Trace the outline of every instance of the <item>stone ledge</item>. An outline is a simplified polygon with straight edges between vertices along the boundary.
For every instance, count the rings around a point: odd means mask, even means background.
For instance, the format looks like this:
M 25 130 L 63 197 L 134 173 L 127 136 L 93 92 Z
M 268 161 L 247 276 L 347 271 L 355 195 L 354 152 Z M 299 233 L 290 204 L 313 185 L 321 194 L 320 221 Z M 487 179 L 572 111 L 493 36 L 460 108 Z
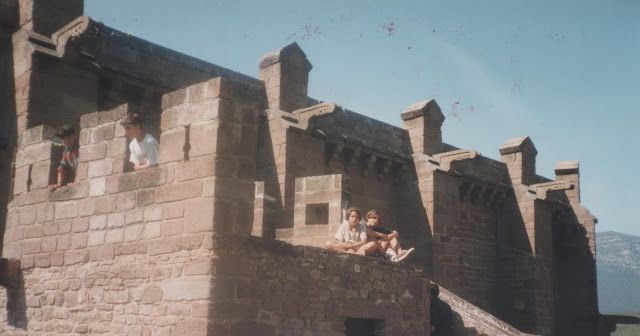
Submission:
M 567 175 L 578 174 L 579 172 L 579 161 L 561 161 L 556 164 L 554 168 L 556 175 Z
M 428 100 L 417 102 L 409 106 L 401 113 L 401 117 L 403 121 L 407 121 L 415 118 L 424 117 L 430 120 L 435 121 L 442 123 L 445 119 L 444 115 L 442 114 L 441 109 L 435 100 L 435 99 Z
M 532 150 L 534 156 L 538 153 L 532 141 L 529 136 L 522 136 L 515 138 L 509 139 L 503 143 L 499 149 L 500 154 L 503 155 L 519 152 L 521 152 L 524 150 L 525 146 L 529 146 Z

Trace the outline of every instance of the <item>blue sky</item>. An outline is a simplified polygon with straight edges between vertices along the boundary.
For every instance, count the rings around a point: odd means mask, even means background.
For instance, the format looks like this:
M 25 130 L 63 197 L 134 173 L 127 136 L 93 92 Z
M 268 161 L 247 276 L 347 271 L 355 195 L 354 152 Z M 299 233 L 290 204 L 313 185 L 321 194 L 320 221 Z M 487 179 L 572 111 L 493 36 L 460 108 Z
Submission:
M 351 110 L 401 127 L 400 112 L 411 103 L 431 98 L 438 101 L 447 119 L 443 128 L 443 140 L 462 148 L 476 149 L 486 156 L 497 159 L 499 146 L 509 138 L 529 134 L 538 150 L 537 172 L 552 178 L 554 163 L 564 160 L 580 160 L 582 202 L 599 220 L 598 231 L 613 230 L 640 236 L 640 221 L 637 216 L 639 182 L 635 170 L 640 164 L 640 115 L 640 19 L 640 1 L 630 0 L 592 1 L 416 1 L 366 0 L 340 1 L 158 0 L 85 0 L 85 14 L 110 26 L 167 47 L 257 78 L 259 59 L 268 52 L 293 42 L 301 45 L 314 67 L 310 74 L 309 95 L 320 100 L 336 102 Z

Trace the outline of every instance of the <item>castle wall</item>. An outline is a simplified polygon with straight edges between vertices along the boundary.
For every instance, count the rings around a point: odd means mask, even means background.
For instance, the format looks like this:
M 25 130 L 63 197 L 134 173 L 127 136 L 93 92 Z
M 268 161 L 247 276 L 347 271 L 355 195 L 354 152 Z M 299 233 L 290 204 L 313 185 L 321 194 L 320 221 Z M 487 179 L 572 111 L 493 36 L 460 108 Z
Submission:
M 382 335 L 420 335 L 428 333 L 428 279 L 424 272 L 384 261 L 365 257 L 332 253 L 310 247 L 294 247 L 278 241 L 267 241 L 253 238 L 216 239 L 214 244 L 218 258 L 215 262 L 216 278 L 212 292 L 211 321 L 214 334 L 245 335 L 255 334 L 266 335 L 301 335 L 306 333 L 324 335 L 345 335 L 347 318 L 370 320 Z
M 402 113 L 405 129 L 391 126 L 328 103 L 320 103 L 307 96 L 308 73 L 312 66 L 296 43 L 267 55 L 260 64 L 260 81 L 123 34 L 85 17 L 76 19 L 49 38 L 50 34 L 82 9 L 80 0 L 55 2 L 19 0 L 20 19 L 8 26 L 23 27 L 8 40 L 7 17 L 0 15 L 0 57 L 14 59 L 0 65 L 0 82 L 16 89 L 2 91 L 12 98 L 0 104 L 2 132 L 8 134 L 8 151 L 0 147 L 2 162 L 0 178 L 0 228 L 4 233 L 1 257 L 20 259 L 22 286 L 0 291 L 2 331 L 7 334 L 63 334 L 108 333 L 119 334 L 242 335 L 258 330 L 264 335 L 299 334 L 306 330 L 322 334 L 343 334 L 350 324 L 394 334 L 428 334 L 426 275 L 454 293 L 465 324 L 500 330 L 487 314 L 493 314 L 524 331 L 547 335 L 594 331 L 598 317 L 595 281 L 595 219 L 580 203 L 577 164 L 568 162 L 556 168 L 556 181 L 535 175 L 535 148 L 528 136 L 509 140 L 500 148 L 501 162 L 443 143 L 441 128 L 444 116 L 434 100 L 416 103 Z M 271 240 L 275 238 L 297 245 L 320 246 L 333 236 L 347 206 L 383 210 L 384 225 L 398 230 L 404 247 L 417 247 L 404 267 L 371 257 L 346 256 Z M 160 166 L 141 172 L 131 172 L 127 141 L 118 122 L 128 111 L 143 114 L 147 130 L 160 141 Z M 57 126 L 67 122 L 79 128 L 80 163 L 75 184 L 50 193 L 46 186 L 53 182 L 61 147 L 51 140 Z
M 83 115 L 80 121 L 80 163 L 77 183 L 52 192 L 47 187 L 57 163 L 57 147 L 46 138 L 52 134 L 49 127 L 39 126 L 24 134 L 16 163 L 17 173 L 13 199 L 10 204 L 3 257 L 21 259 L 23 288 L 7 290 L 3 328 L 8 333 L 27 329 L 31 333 L 88 333 L 109 332 L 124 334 L 130 331 L 179 329 L 185 315 L 200 314 L 206 323 L 207 309 L 212 279 L 209 271 L 212 255 L 212 233 L 247 233 L 251 217 L 240 217 L 238 212 L 251 213 L 253 190 L 246 192 L 246 185 L 253 186 L 255 142 L 242 147 L 241 142 L 255 132 L 256 104 L 249 98 L 243 100 L 233 94 L 233 86 L 218 79 L 187 88 L 168 97 L 163 117 L 161 166 L 139 172 L 125 172 L 127 142 L 122 128 L 117 122 L 128 110 L 126 106 Z

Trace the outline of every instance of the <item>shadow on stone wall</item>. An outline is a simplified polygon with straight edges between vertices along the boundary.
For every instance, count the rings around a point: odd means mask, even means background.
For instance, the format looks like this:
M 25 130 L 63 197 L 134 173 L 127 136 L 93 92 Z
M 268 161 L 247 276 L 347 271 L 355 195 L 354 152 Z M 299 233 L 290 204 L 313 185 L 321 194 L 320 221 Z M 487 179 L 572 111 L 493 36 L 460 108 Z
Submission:
M 257 130 L 256 173 L 255 181 L 264 181 L 264 194 L 271 197 L 274 202 L 265 205 L 263 221 L 261 232 L 263 238 L 275 239 L 278 219 L 282 217 L 283 210 L 282 197 L 279 185 L 277 169 L 274 156 L 274 152 L 273 141 L 271 135 L 272 134 L 267 116 L 260 116 L 258 122 Z M 271 206 L 270 212 L 265 208 Z
M 0 35 L 0 88 L 4 88 L 0 92 L 0 255 L 2 255 L 7 209 L 7 205 L 10 199 L 12 179 L 12 164 L 17 142 L 16 129 L 16 121 L 15 90 L 13 64 L 13 49 L 11 35 Z
M 590 247 L 587 227 L 580 223 L 575 207 L 569 207 L 569 201 L 564 193 L 558 196 L 563 205 L 555 208 L 552 221 L 555 265 L 555 307 L 557 316 L 563 317 L 556 319 L 556 332 L 560 335 L 568 334 L 595 335 L 599 313 L 598 312 L 595 257 Z
M 7 293 L 7 303 L 6 307 L 7 311 L 7 323 L 11 326 L 21 329 L 27 329 L 28 323 L 26 312 L 27 308 L 25 291 L 22 271 L 20 269 L 18 276 L 19 285 L 14 288 L 10 287 L 6 289 Z

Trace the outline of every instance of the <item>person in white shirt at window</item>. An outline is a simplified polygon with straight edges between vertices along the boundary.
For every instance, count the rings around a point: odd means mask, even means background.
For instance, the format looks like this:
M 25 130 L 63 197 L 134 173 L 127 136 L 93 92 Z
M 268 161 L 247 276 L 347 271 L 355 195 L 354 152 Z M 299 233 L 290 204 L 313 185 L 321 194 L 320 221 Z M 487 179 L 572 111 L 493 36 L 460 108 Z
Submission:
M 137 113 L 130 113 L 119 123 L 124 127 L 126 136 L 132 140 L 129 144 L 130 154 L 129 160 L 133 165 L 134 170 L 138 171 L 153 167 L 158 165 L 159 144 L 155 138 L 150 134 L 145 132 L 142 123 L 142 118 Z

